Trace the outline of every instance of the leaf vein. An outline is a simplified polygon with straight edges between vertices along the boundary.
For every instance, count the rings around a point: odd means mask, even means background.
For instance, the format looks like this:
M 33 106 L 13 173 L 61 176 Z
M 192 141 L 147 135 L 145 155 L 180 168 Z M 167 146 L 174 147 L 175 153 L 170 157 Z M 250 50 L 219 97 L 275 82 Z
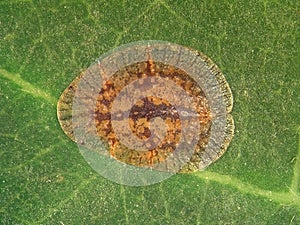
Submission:
M 240 191 L 241 193 L 254 195 L 263 197 L 275 202 L 282 204 L 291 205 L 295 205 L 298 209 L 300 212 L 300 196 L 297 194 L 289 192 L 276 192 L 268 190 L 260 189 L 261 188 L 255 186 L 248 183 L 243 182 L 238 179 L 228 175 L 223 175 L 218 173 L 206 171 L 196 173 L 196 176 L 201 179 L 205 180 L 212 181 L 233 187 Z
M 56 105 L 57 100 L 48 93 L 24 80 L 21 78 L 20 74 L 12 73 L 8 72 L 7 70 L 1 69 L 0 70 L 0 76 L 1 76 L 11 81 L 17 85 L 21 87 L 22 91 L 26 92 L 30 94 L 35 97 L 43 98 L 44 99 L 53 105 Z
M 122 30 L 123 31 L 117 32 L 117 36 L 114 44 L 114 47 L 118 46 L 120 43 L 120 41 L 123 35 L 129 32 L 130 30 L 136 22 L 150 11 L 152 7 L 153 7 L 158 4 L 157 3 L 156 1 L 155 1 L 150 4 L 149 5 L 144 12 L 140 14 L 131 20 L 130 25 L 129 25 Z
M 124 217 L 125 215 L 126 224 L 130 224 L 129 221 L 128 215 L 127 213 L 126 198 L 125 190 L 123 185 L 120 185 L 120 192 L 122 197 L 123 203 Z
M 292 180 L 291 186 L 291 190 L 295 193 L 299 193 L 299 187 L 300 171 L 300 125 L 298 128 L 298 152 L 296 157 L 296 161 L 294 167 L 294 174 Z
M 75 197 L 76 197 L 77 193 L 78 193 L 88 186 L 91 182 L 97 178 L 95 175 L 90 178 L 83 181 L 68 197 L 62 200 L 58 206 L 54 208 L 49 209 L 48 214 L 40 219 L 40 220 L 35 223 L 35 224 L 39 225 L 40 224 L 44 224 L 45 220 L 50 217 L 51 217 L 52 214 L 58 210 L 66 203 L 71 200 Z
M 173 15 L 181 22 L 185 25 L 190 26 L 191 24 L 190 22 L 183 17 L 179 15 L 177 15 L 179 14 L 175 12 L 177 11 L 175 11 L 163 0 L 156 0 L 156 2 L 157 2 L 165 8 L 169 13 Z

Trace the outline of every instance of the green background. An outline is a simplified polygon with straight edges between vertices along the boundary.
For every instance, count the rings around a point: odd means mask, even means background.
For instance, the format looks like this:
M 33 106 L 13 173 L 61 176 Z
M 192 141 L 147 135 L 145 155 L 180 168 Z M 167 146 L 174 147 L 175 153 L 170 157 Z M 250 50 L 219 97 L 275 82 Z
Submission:
M 28 1 L 0 1 L 0 220 L 0 224 L 268 224 L 300 224 L 300 124 L 299 113 L 300 95 L 299 58 L 299 31 L 299 4 L 295 1 L 169 1 L 165 0 L 145 1 Z M 102 177 L 91 169 L 81 155 L 76 145 L 63 134 L 56 117 L 56 103 L 61 93 L 78 74 L 83 71 L 102 54 L 122 44 L 147 39 L 165 40 L 200 50 L 211 58 L 224 73 L 232 89 L 234 97 L 233 114 L 236 126 L 235 136 L 229 148 L 222 158 L 203 172 L 190 174 L 176 175 L 158 184 L 144 187 L 131 187 L 119 185 Z

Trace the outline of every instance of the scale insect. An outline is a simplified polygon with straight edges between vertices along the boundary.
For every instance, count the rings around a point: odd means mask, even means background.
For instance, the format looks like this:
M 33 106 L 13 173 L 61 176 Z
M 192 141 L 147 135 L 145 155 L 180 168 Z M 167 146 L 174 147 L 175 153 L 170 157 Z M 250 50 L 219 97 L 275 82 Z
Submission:
M 58 102 L 57 109 L 58 120 L 65 134 L 78 144 L 84 156 L 94 169 L 100 172 L 107 169 L 95 164 L 97 163 L 92 158 L 100 155 L 105 157 L 120 170 L 122 164 L 127 177 L 133 167 L 132 178 L 139 174 L 142 178 L 147 180 L 147 184 L 158 182 L 170 176 L 160 176 L 156 179 L 153 175 L 149 180 L 142 175 L 145 170 L 157 171 L 156 175 L 160 173 L 184 173 L 202 170 L 221 157 L 226 150 L 233 136 L 234 130 L 234 123 L 231 114 L 233 102 L 232 92 L 224 76 L 216 65 L 205 55 L 197 51 L 175 44 L 159 41 L 144 41 L 122 46 L 102 56 L 83 73 L 74 79 L 62 94 Z M 120 178 L 110 178 L 120 183 L 128 184 L 131 179 L 125 180 Z M 112 176 L 104 172 L 106 177 Z M 139 182 L 131 185 L 141 185 Z

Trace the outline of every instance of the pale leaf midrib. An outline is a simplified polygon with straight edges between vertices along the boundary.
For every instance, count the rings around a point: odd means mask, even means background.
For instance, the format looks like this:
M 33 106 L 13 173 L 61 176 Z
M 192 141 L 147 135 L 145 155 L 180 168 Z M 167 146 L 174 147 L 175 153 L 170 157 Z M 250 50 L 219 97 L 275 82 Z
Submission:
M 218 173 L 206 171 L 202 172 L 196 173 L 196 176 L 204 180 L 211 181 L 219 183 L 223 185 L 227 185 L 237 189 L 240 193 L 250 194 L 263 197 L 275 202 L 286 205 L 295 205 L 298 209 L 300 211 L 300 195 L 292 191 L 290 192 L 278 192 L 269 190 L 265 190 L 248 183 L 243 182 L 238 179 L 228 175 L 223 175 Z
M 48 93 L 37 87 L 22 79 L 20 75 L 20 74 L 15 73 L 11 73 L 4 69 L 0 69 L 0 76 L 1 76 L 11 81 L 20 87 L 24 92 L 28 93 L 33 96 L 38 98 L 42 98 L 53 105 L 56 105 L 57 100 Z

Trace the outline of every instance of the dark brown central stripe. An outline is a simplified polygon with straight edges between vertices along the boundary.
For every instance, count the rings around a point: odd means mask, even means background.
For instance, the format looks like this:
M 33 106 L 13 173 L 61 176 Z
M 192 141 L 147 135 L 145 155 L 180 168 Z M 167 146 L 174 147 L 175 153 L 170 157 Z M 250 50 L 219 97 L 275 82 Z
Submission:
M 134 105 L 129 111 L 120 112 L 114 117 L 118 120 L 124 120 L 128 121 L 133 134 L 139 138 L 144 140 L 151 137 L 150 120 L 158 116 L 163 119 L 167 128 L 166 135 L 160 144 L 155 148 L 148 151 L 138 151 L 134 149 L 130 149 L 122 144 L 118 139 L 112 128 L 111 119 L 111 110 L 112 104 L 116 96 L 128 85 L 134 81 L 141 78 L 152 77 L 159 77 L 171 80 L 184 89 L 188 95 L 193 98 L 193 103 L 197 111 L 201 130 L 195 131 L 195 135 L 199 137 L 199 141 L 194 153 L 197 154 L 204 150 L 207 143 L 210 132 L 211 120 L 211 115 L 206 98 L 202 90 L 192 78 L 186 73 L 176 67 L 157 62 L 148 61 L 133 64 L 117 71 L 110 79 L 106 81 L 98 96 L 95 111 L 95 121 L 98 135 L 109 143 L 110 149 L 109 150 L 111 155 L 122 162 L 138 166 L 150 166 L 158 162 L 162 162 L 176 149 L 176 145 L 179 141 L 181 132 L 181 122 L 188 123 L 191 112 L 186 106 L 176 108 L 168 102 L 168 96 L 164 99 L 153 96 L 149 96 L 138 101 Z M 142 88 L 148 89 L 152 86 L 146 83 L 141 83 Z M 185 112 L 179 117 L 178 111 Z M 125 117 L 129 112 L 129 118 Z M 165 92 L 162 86 L 161 90 Z

